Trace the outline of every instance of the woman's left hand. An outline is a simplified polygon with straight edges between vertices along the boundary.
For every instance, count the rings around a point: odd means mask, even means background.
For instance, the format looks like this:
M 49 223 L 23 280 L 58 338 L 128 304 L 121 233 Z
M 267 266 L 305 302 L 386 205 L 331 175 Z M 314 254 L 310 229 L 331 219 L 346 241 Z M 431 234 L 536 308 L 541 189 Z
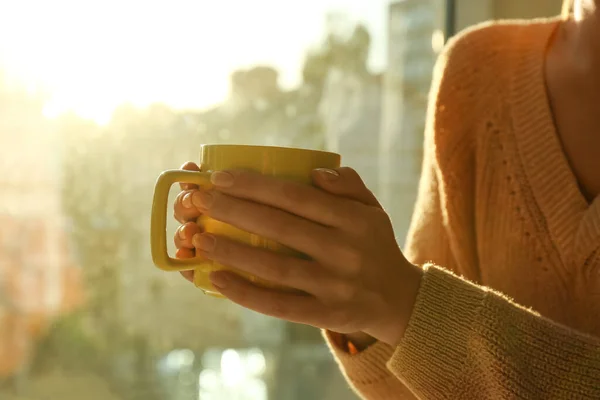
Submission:
M 308 255 L 310 260 L 297 258 L 242 244 L 224 237 L 203 233 L 194 235 L 193 243 L 199 255 L 277 284 L 298 289 L 303 293 L 284 292 L 256 286 L 232 272 L 224 271 L 213 272 L 210 277 L 212 283 L 222 294 L 237 304 L 260 313 L 294 322 L 303 323 L 341 333 L 363 332 L 394 346 L 402 336 L 414 304 L 420 283 L 421 269 L 409 263 L 399 248 L 388 216 L 354 170 L 347 168 L 335 170 L 318 169 L 313 172 L 314 187 L 244 171 L 217 172 L 212 174 L 213 189 L 209 191 L 194 191 L 190 207 L 197 207 L 202 214 L 280 243 Z M 191 281 L 193 270 L 182 273 Z

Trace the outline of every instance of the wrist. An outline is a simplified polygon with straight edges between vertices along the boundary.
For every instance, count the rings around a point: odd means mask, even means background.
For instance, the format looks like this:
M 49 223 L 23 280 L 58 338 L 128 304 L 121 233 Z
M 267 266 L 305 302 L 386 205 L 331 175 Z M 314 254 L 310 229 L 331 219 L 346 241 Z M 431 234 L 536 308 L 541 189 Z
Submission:
M 386 302 L 385 310 L 379 318 L 380 322 L 369 329 L 364 331 L 376 339 L 385 343 L 391 346 L 397 346 L 400 341 L 403 337 L 410 320 L 420 287 L 423 274 L 423 269 L 406 261 L 406 264 L 397 269 L 395 278 L 389 280 L 390 285 Z

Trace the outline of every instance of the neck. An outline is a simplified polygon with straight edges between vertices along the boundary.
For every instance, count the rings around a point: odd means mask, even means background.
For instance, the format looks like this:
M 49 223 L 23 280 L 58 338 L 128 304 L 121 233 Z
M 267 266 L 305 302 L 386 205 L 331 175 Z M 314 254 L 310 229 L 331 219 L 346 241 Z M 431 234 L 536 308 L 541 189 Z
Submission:
M 573 18 L 566 24 L 565 33 L 565 38 L 567 46 L 570 50 L 571 61 L 578 71 L 592 73 L 597 76 L 600 71 L 600 0 L 575 0 Z
M 600 1 L 598 0 L 573 0 L 572 5 L 575 20 L 579 21 L 591 14 L 595 13 L 599 5 Z

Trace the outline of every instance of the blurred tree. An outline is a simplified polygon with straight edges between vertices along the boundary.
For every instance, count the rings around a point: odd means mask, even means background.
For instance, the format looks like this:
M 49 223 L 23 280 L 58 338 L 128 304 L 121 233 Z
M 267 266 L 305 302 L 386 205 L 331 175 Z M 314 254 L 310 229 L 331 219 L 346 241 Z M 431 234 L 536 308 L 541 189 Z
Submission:
M 140 209 L 149 209 L 155 175 L 161 170 L 177 167 L 185 160 L 197 160 L 199 143 L 243 143 L 296 146 L 321 149 L 325 147 L 323 122 L 318 111 L 328 77 L 333 67 L 368 76 L 366 60 L 371 39 L 365 26 L 357 25 L 344 34 L 331 30 L 318 48 L 307 53 L 302 68 L 302 84 L 293 90 L 282 90 L 277 70 L 269 66 L 260 65 L 232 73 L 230 98 L 223 104 L 202 112 L 176 112 L 163 105 L 154 105 L 145 109 L 124 105 L 118 108 L 108 126 L 102 127 L 73 115 L 65 115 L 56 123 L 56 130 L 64 145 L 62 163 L 63 178 L 62 193 L 64 215 L 69 219 L 70 235 L 89 288 L 85 312 L 58 322 L 40 347 L 37 356 L 41 372 L 59 363 L 67 369 L 90 369 L 107 379 L 125 397 L 158 398 L 160 391 L 155 384 L 155 362 L 161 348 L 169 348 L 172 343 L 158 345 L 150 334 L 140 331 L 124 315 L 124 305 L 135 299 L 151 302 L 165 293 L 163 280 L 142 279 L 142 269 L 150 268 L 147 244 L 147 221 L 140 217 Z M 310 382 L 328 378 L 295 358 L 298 354 L 290 349 L 293 345 L 323 346 L 318 330 L 306 326 L 289 324 L 286 329 L 287 341 L 282 345 L 280 356 L 281 374 L 278 388 L 273 388 L 273 398 L 279 398 L 280 390 L 292 387 L 290 370 L 307 371 L 305 376 Z M 116 376 L 124 362 L 133 372 L 123 377 Z M 0 116 L 5 110 L 6 99 L 0 91 Z M 299 391 L 296 398 L 303 398 Z
M 25 85 L 22 81 L 0 70 L 0 190 L 2 194 L 0 200 L 0 377 L 12 380 L 21 390 L 30 377 L 31 357 L 37 343 L 46 333 L 49 325 L 58 313 L 70 311 L 81 298 L 73 295 L 80 290 L 75 279 L 68 280 L 76 275 L 64 241 L 65 233 L 62 229 L 58 206 L 57 172 L 55 168 L 55 142 L 51 135 L 49 121 L 44 118 L 43 109 L 47 94 L 38 87 Z M 24 243 L 37 243 L 32 248 Z
M 85 358 L 90 361 L 86 368 L 101 374 L 119 394 L 142 390 L 139 384 L 147 391 L 145 399 L 157 398 L 148 382 L 126 382 L 116 374 L 116 366 L 131 347 L 131 332 L 123 318 L 121 309 L 124 300 L 121 285 L 123 270 L 128 267 L 124 256 L 126 252 L 141 248 L 141 241 L 136 203 L 131 201 L 137 195 L 130 190 L 128 168 L 139 146 L 130 145 L 128 137 L 135 136 L 135 132 L 146 131 L 154 125 L 145 125 L 138 111 L 130 107 L 121 107 L 116 114 L 111 126 L 103 128 L 73 115 L 67 115 L 59 121 L 57 130 L 64 144 L 62 197 L 64 212 L 70 221 L 71 237 L 83 270 L 88 289 L 85 316 L 73 324 L 56 328 L 62 330 L 67 329 L 80 330 L 86 334 L 77 334 L 80 343 L 92 342 L 84 348 L 96 352 Z M 141 371 L 133 371 L 138 375 L 147 373 L 147 366 Z M 57 348 L 56 344 L 47 348 Z M 54 337 L 55 342 L 62 342 Z
M 174 314 L 162 305 L 177 307 L 177 299 L 170 303 L 165 295 L 167 287 L 164 279 L 153 278 L 160 272 L 152 268 L 148 245 L 148 214 L 150 210 L 155 179 L 161 171 L 178 167 L 184 160 L 197 160 L 200 142 L 208 140 L 204 119 L 196 113 L 176 112 L 160 103 L 141 109 L 126 104 L 116 109 L 108 125 L 101 127 L 73 115 L 66 115 L 58 123 L 57 131 L 65 145 L 63 161 L 63 209 L 71 224 L 71 235 L 90 290 L 85 315 L 78 328 L 85 331 L 87 340 L 92 340 L 100 361 L 93 365 L 125 399 L 136 398 L 161 398 L 156 366 L 157 359 L 176 344 L 199 347 L 204 345 L 182 331 L 186 321 L 181 321 L 181 327 L 166 328 L 159 310 Z M 172 338 L 175 331 L 178 338 L 187 337 L 185 341 Z M 224 341 L 229 336 L 220 334 Z

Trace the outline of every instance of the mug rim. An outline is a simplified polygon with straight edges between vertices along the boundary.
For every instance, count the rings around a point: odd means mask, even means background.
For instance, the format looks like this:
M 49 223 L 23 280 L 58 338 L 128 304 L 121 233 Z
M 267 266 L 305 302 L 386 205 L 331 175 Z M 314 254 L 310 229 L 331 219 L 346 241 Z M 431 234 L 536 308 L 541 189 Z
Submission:
M 325 155 L 335 156 L 339 157 L 342 156 L 338 153 L 321 150 L 312 149 L 296 147 L 278 146 L 261 145 L 239 144 L 202 144 L 200 149 L 221 147 L 224 148 L 243 147 L 250 148 L 258 150 L 275 150 L 292 151 L 310 153 L 319 153 Z

